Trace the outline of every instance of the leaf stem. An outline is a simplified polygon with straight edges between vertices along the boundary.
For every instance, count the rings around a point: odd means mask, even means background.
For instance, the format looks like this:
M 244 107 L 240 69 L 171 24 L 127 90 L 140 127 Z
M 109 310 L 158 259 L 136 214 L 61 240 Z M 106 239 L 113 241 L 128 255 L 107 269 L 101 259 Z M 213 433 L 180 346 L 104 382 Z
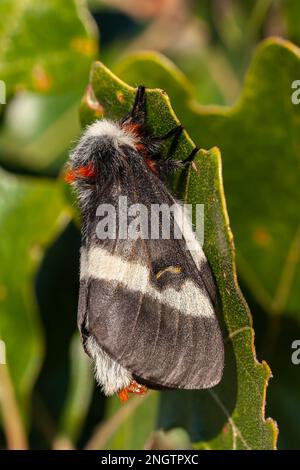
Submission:
M 2 413 L 4 430 L 7 441 L 7 446 L 9 450 L 24 450 L 28 449 L 27 437 L 26 436 L 23 424 L 19 411 L 10 377 L 7 365 L 1 363 L 0 368 L 0 405 Z
M 121 407 L 110 419 L 103 424 L 100 424 L 96 429 L 94 433 L 86 445 L 85 450 L 96 450 L 103 449 L 105 445 L 113 434 L 118 429 L 121 424 L 125 422 L 132 413 L 150 396 L 151 392 L 149 392 L 143 397 L 137 397 L 131 398 L 129 402 Z

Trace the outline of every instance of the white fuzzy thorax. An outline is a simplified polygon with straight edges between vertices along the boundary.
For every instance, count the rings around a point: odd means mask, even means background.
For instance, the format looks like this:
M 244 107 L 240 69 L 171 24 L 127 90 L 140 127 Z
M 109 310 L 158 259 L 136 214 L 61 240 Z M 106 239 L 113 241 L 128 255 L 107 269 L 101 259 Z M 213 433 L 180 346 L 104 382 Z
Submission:
M 118 123 L 107 119 L 102 119 L 96 121 L 92 124 L 88 126 L 84 133 L 83 138 L 90 137 L 109 137 L 113 140 L 113 145 L 117 148 L 123 145 L 125 145 L 135 148 L 136 140 L 134 134 L 122 129 Z
M 101 348 L 97 343 L 94 337 L 90 336 L 86 343 L 86 347 L 92 358 L 93 358 L 94 364 L 95 377 L 105 395 L 109 396 L 129 386 L 132 380 L 132 376 L 130 372 L 109 357 Z

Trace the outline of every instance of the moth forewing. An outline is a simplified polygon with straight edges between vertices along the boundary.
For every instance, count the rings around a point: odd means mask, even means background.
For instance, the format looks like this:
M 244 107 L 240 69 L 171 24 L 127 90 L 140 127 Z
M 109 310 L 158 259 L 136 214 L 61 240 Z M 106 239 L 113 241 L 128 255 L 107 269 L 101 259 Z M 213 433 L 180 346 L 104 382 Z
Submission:
M 78 323 L 85 349 L 94 362 L 96 378 L 106 396 L 118 392 L 123 400 L 131 393 L 145 393 L 145 386 L 156 388 L 202 389 L 216 385 L 222 377 L 224 361 L 223 339 L 215 312 L 216 288 L 208 262 L 182 206 L 176 201 L 164 182 L 168 172 L 176 170 L 191 162 L 196 150 L 183 163 L 161 157 L 160 148 L 164 139 L 178 139 L 182 129 L 181 125 L 160 137 L 148 133 L 145 120 L 146 95 L 143 87 L 139 87 L 132 112 L 118 123 L 104 119 L 96 121 L 86 129 L 78 144 L 71 154 L 67 179 L 74 187 L 78 196 L 82 213 L 82 237 Z M 169 210 L 169 219 L 162 218 L 163 207 Z

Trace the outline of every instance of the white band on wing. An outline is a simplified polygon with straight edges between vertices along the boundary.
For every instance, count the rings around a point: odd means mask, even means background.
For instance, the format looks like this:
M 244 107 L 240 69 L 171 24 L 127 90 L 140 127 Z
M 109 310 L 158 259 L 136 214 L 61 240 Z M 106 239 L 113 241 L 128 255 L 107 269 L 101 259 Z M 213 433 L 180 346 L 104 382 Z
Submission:
M 161 291 L 157 289 L 149 281 L 150 273 L 147 267 L 135 262 L 125 260 L 118 256 L 112 254 L 100 247 L 91 247 L 87 253 L 82 247 L 81 256 L 81 279 L 96 279 L 118 283 L 128 290 L 132 291 L 145 293 L 161 303 L 178 310 L 187 315 L 207 317 L 215 317 L 214 310 L 209 298 L 198 286 L 188 279 L 183 283 L 179 292 L 170 286 Z

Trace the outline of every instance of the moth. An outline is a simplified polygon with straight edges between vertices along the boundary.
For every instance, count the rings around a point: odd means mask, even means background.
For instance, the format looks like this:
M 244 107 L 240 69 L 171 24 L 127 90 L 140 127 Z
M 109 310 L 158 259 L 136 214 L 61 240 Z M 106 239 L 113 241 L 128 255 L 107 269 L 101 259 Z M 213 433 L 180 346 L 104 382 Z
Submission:
M 88 126 L 76 146 L 70 154 L 66 179 L 74 188 L 77 194 L 82 217 L 82 236 L 78 314 L 78 324 L 84 348 L 93 361 L 96 379 L 105 395 L 119 394 L 120 399 L 125 401 L 130 393 L 143 394 L 148 388 L 159 389 L 203 389 L 213 387 L 221 380 L 224 363 L 223 341 L 215 309 L 217 294 L 213 276 L 204 253 L 180 204 L 167 187 L 166 178 L 172 172 L 182 169 L 192 162 L 197 149 L 193 150 L 190 156 L 181 162 L 162 156 L 162 144 L 171 138 L 176 146 L 183 129 L 178 125 L 163 136 L 153 135 L 148 129 L 146 116 L 147 112 L 145 87 L 139 86 L 137 91 L 132 111 L 119 121 L 100 119 Z M 120 235 L 120 221 L 123 215 L 118 202 L 125 196 L 128 204 L 146 207 L 164 205 L 176 208 L 170 217 L 182 232 L 182 237 L 175 237 L 175 230 L 171 230 L 169 238 L 157 238 L 135 236 L 125 237 Z M 113 225 L 113 237 L 101 237 L 97 236 L 99 207 L 112 207 L 117 215 Z M 163 221 L 159 218 L 159 224 L 162 229 Z

